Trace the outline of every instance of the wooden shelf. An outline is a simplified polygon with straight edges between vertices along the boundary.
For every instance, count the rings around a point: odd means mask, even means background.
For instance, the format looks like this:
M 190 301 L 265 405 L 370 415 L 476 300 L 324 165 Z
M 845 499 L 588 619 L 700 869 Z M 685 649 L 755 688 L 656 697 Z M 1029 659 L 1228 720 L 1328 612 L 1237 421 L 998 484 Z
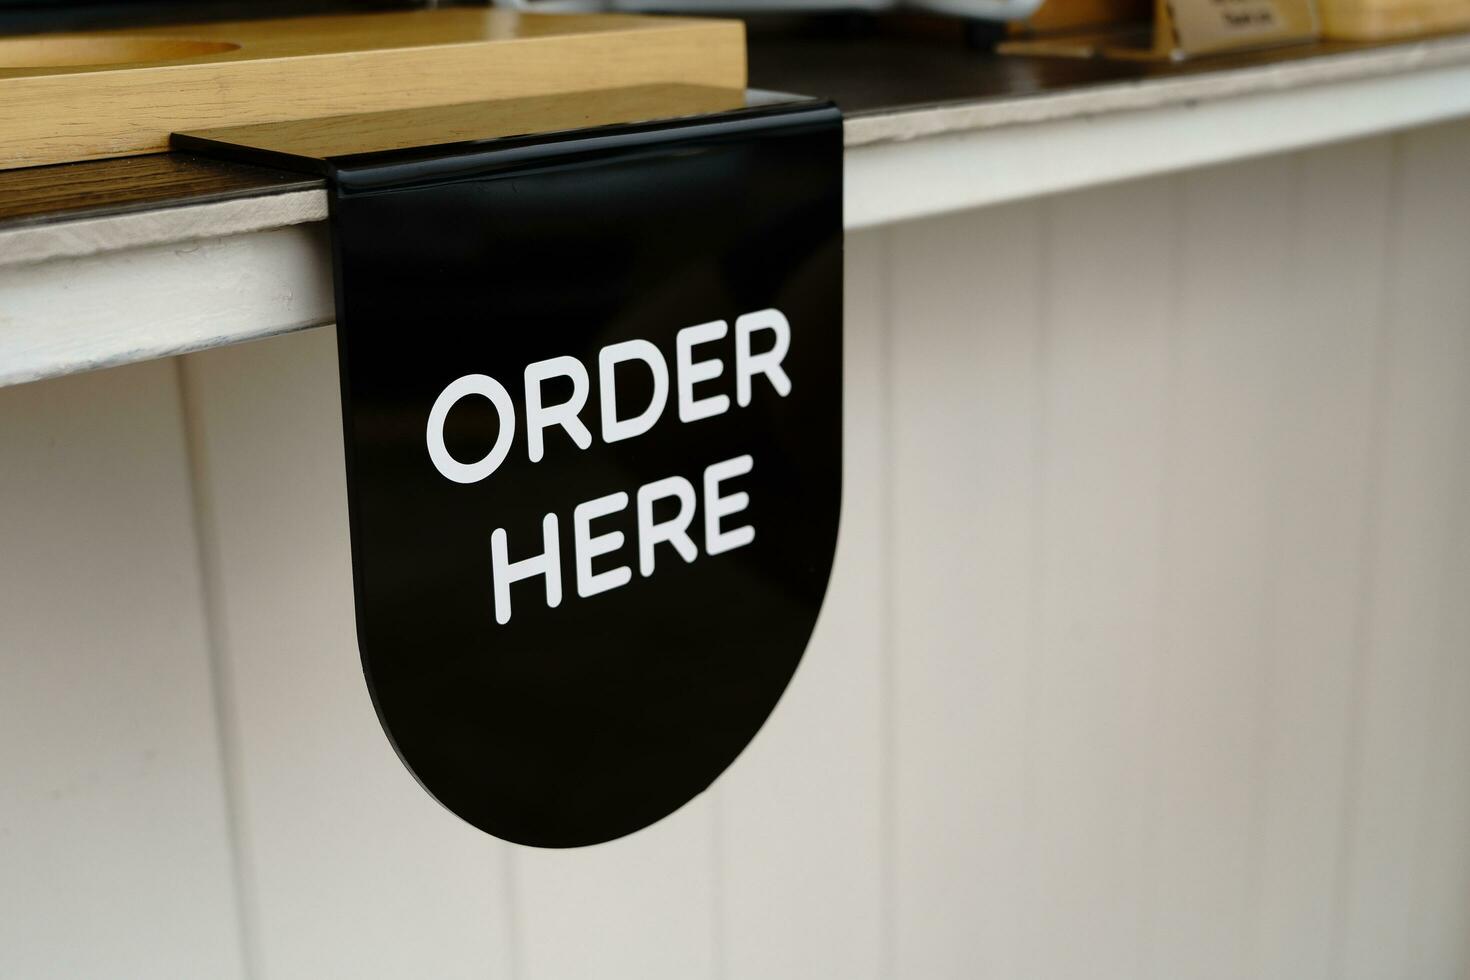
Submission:
M 611 15 L 557 16 L 478 8 L 451 8 L 428 11 L 152 28 L 128 31 L 0 39 L 0 169 L 166 151 L 169 132 L 640 85 L 672 82 L 743 90 L 746 81 L 744 27 L 739 21 Z

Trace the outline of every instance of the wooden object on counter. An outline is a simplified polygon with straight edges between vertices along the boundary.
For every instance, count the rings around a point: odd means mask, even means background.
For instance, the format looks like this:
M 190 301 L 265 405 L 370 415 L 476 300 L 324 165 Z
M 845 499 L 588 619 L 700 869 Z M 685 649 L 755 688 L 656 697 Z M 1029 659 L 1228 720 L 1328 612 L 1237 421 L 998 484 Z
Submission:
M 1313 0 L 1157 0 L 1154 24 L 1155 48 L 1173 57 L 1201 55 L 1311 41 L 1319 38 L 1320 32 Z
M 1357 41 L 1388 40 L 1470 28 L 1470 0 L 1318 0 L 1324 35 L 1334 39 Z
M 1272 47 L 1315 40 L 1321 35 L 1313 0 L 1154 0 L 1152 23 L 1120 23 L 1110 29 L 1098 29 L 1088 33 L 1044 35 L 1006 41 L 998 47 L 1002 53 L 1013 54 L 1155 61 L 1178 61 L 1195 56 Z
M 658 83 L 681 83 L 742 90 L 746 83 L 744 28 L 738 21 L 617 15 L 539 15 L 484 8 L 451 8 L 413 12 L 274 20 L 0 39 L 0 169 L 165 151 L 170 131 L 279 121 Z

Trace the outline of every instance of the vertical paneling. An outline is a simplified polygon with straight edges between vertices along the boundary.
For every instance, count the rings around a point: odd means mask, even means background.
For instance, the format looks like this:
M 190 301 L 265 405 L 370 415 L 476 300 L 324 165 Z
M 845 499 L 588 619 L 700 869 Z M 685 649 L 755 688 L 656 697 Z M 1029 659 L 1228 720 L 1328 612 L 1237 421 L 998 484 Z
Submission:
M 239 977 L 241 952 L 184 441 L 174 370 L 166 361 L 0 390 L 0 977 Z
M 1358 660 L 1355 649 L 1366 571 L 1365 523 L 1372 484 L 1370 466 L 1377 357 L 1381 351 L 1385 242 L 1389 224 L 1391 141 L 1382 139 L 1301 154 L 1294 161 L 1289 295 L 1272 319 L 1281 384 L 1271 405 L 1274 455 L 1269 525 L 1267 672 L 1260 708 L 1263 714 L 1260 850 L 1253 857 L 1258 878 L 1252 971 L 1265 978 L 1293 980 L 1330 977 L 1334 898 L 1338 876 L 1345 775 L 1351 737 L 1353 684 Z
M 1170 427 L 1156 719 L 1153 737 L 1160 769 L 1150 833 L 1153 886 L 1145 963 L 1155 978 L 1237 978 L 1248 974 L 1264 802 L 1260 778 L 1266 698 L 1271 680 L 1267 649 L 1271 584 L 1277 576 L 1271 494 L 1276 456 L 1280 332 L 1291 327 L 1286 316 L 1291 161 L 1278 157 L 1186 175 L 1182 180 L 1175 363 Z
M 1470 758 L 1470 627 L 1470 370 L 1470 276 L 1470 197 L 1457 177 L 1470 159 L 1470 125 L 1443 126 L 1405 137 L 1406 180 L 1419 182 L 1414 191 L 1423 203 L 1404 210 L 1408 219 L 1432 210 L 1434 219 L 1423 224 L 1418 242 L 1403 253 L 1424 264 L 1415 277 L 1395 289 L 1396 302 L 1422 288 L 1434 297 L 1419 296 L 1408 315 L 1448 324 L 1445 357 L 1462 368 L 1453 378 L 1455 413 L 1448 417 L 1447 450 L 1450 467 L 1440 573 L 1443 584 L 1434 679 L 1431 694 L 1432 723 L 1415 862 L 1415 894 L 1409 924 L 1406 976 L 1444 978 L 1470 975 Z
M 883 351 L 886 304 L 884 232 L 848 236 L 846 274 L 843 516 L 835 567 L 816 632 L 793 682 L 769 722 L 720 783 L 725 963 L 727 980 L 780 980 L 830 976 L 853 980 L 877 980 L 880 957 L 881 680 L 884 592 L 888 576 L 883 553 L 885 379 Z
M 848 239 L 845 512 L 830 593 L 808 655 L 771 722 L 711 793 L 625 841 L 568 852 L 506 847 L 463 825 L 421 792 L 382 736 L 360 675 L 353 622 L 334 340 L 329 330 L 0 391 L 0 975 L 708 980 L 1027 978 L 1464 978 L 1470 968 L 1470 272 L 1470 125 L 1459 124 L 870 231 Z
M 719 958 L 714 804 L 708 792 L 666 819 L 629 837 L 588 848 L 557 851 L 516 848 L 514 856 L 520 980 L 597 980 L 607 977 L 633 977 L 650 980 L 710 980 L 718 976 Z
M 1038 461 L 1040 233 L 1035 205 L 1019 205 L 892 228 L 892 321 L 889 325 L 891 525 L 887 528 L 891 616 L 892 820 L 892 977 L 1018 976 L 1018 892 L 1026 875 L 1020 846 L 1026 779 L 1023 731 L 1034 630 L 1037 467 Z
M 1462 880 L 1446 889 L 1443 869 L 1463 865 L 1470 838 L 1461 785 L 1469 760 L 1465 741 L 1440 741 L 1440 734 L 1459 732 L 1457 716 L 1468 707 L 1445 702 L 1467 656 L 1464 636 L 1453 633 L 1467 599 L 1467 583 L 1449 575 L 1461 567 L 1454 533 L 1467 504 L 1456 472 L 1467 437 L 1464 408 L 1470 388 L 1470 241 L 1470 205 L 1463 180 L 1470 147 L 1465 125 L 1427 130 L 1400 137 L 1396 230 L 1390 241 L 1389 288 L 1377 477 L 1379 496 L 1372 527 L 1372 587 L 1367 599 L 1364 659 L 1352 787 L 1337 970 L 1339 977 L 1406 976 L 1413 936 L 1425 976 L 1450 976 L 1465 969 L 1463 934 L 1470 924 L 1464 913 Z M 1444 896 L 1432 911 L 1419 903 L 1428 887 Z M 1441 766 L 1447 752 L 1458 762 Z
M 1416 886 L 1409 927 L 1406 977 L 1462 978 L 1470 974 L 1470 760 L 1470 653 L 1470 569 L 1470 508 L 1463 503 L 1470 499 L 1470 397 L 1464 397 L 1453 450 L 1456 468 L 1450 490 L 1456 504 L 1445 539 L 1447 596 L 1431 711 L 1434 715 L 1432 745 L 1426 760 L 1426 783 L 1415 864 Z M 1461 140 L 1460 160 L 1470 153 L 1470 140 Z M 1470 329 L 1469 302 L 1460 322 Z M 1470 216 L 1460 216 L 1460 228 L 1470 227 Z M 1462 253 L 1470 263 L 1470 247 L 1462 247 Z
M 504 846 L 450 816 L 425 794 L 398 761 L 377 722 L 363 679 L 356 649 L 334 335 L 328 329 L 189 356 L 184 371 L 206 557 L 206 573 L 230 712 L 230 748 L 255 945 L 254 958 L 264 979 L 333 977 L 507 977 L 511 958 Z
M 1166 184 L 1138 182 L 1056 198 L 1039 205 L 1045 220 L 1048 275 L 1042 328 L 1046 368 L 1040 415 L 1042 447 L 1037 634 L 1028 720 L 1027 882 L 1028 948 L 1020 975 L 1032 977 L 1138 977 L 1145 878 L 1147 802 L 1158 764 L 1150 723 L 1155 671 L 1163 478 L 1173 309 L 1168 279 L 1175 247 L 1173 198 Z

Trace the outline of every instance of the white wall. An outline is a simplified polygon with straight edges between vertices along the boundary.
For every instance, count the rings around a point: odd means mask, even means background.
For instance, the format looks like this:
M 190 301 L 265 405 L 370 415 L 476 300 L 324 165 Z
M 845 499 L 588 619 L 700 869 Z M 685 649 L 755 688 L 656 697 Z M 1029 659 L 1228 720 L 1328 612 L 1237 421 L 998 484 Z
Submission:
M 1470 975 L 1470 192 L 1470 124 L 1455 125 L 866 232 L 848 238 L 847 491 L 834 585 L 808 657 L 771 723 L 710 794 L 645 832 L 592 850 L 545 852 L 505 846 L 459 823 L 419 790 L 378 731 L 354 652 L 333 335 L 328 329 L 0 392 L 0 977 L 662 978 L 1464 978 Z

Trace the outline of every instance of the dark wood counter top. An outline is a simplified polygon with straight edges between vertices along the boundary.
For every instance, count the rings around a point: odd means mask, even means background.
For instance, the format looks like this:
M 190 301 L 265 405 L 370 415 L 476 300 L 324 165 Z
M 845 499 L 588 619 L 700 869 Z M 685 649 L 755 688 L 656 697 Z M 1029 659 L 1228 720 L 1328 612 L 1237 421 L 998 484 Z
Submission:
M 998 103 L 1020 108 L 1015 117 L 1026 119 L 1028 104 L 1127 87 L 1147 89 L 1150 82 L 1221 78 L 1260 69 L 1333 62 L 1341 56 L 1384 49 L 1411 52 L 1436 42 L 1414 41 L 1393 45 L 1319 43 L 1177 63 L 1154 63 L 997 55 L 967 47 L 958 36 L 900 36 L 872 33 L 793 33 L 753 28 L 749 43 L 751 87 L 831 97 L 848 113 L 858 144 L 894 137 L 881 121 L 920 109 L 951 107 L 981 108 Z M 34 225 L 318 188 L 321 182 L 295 174 L 170 154 L 0 171 L 0 231 Z

